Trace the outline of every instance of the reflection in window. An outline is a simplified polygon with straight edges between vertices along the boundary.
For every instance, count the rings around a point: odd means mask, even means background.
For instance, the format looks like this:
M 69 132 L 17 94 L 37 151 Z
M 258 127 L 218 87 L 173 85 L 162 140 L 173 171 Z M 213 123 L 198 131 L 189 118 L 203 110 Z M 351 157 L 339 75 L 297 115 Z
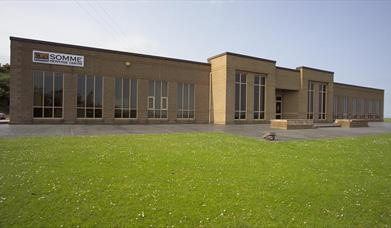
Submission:
M 77 118 L 102 118 L 102 87 L 103 81 L 102 77 L 96 76 L 91 76 L 79 75 L 77 81 Z
M 148 105 L 148 118 L 160 118 L 164 119 L 167 118 L 168 102 L 168 83 L 165 81 L 150 80 L 149 82 L 148 99 L 147 103 Z
M 47 72 L 37 71 L 33 73 L 33 85 L 34 89 L 33 102 L 33 118 L 63 118 L 63 74 L 55 72 Z
M 265 77 L 256 75 L 254 78 L 254 119 L 264 119 L 264 115 L 265 107 L 264 108 L 265 102 Z
M 246 74 L 242 73 L 236 73 L 235 78 L 235 119 L 246 119 Z
M 176 93 L 177 99 L 177 118 L 184 119 L 193 119 L 194 117 L 194 109 L 195 111 L 194 104 L 194 84 L 178 83 L 177 86 L 177 95 Z
M 135 80 L 124 78 L 116 78 L 115 83 L 115 118 L 137 118 L 137 80 Z

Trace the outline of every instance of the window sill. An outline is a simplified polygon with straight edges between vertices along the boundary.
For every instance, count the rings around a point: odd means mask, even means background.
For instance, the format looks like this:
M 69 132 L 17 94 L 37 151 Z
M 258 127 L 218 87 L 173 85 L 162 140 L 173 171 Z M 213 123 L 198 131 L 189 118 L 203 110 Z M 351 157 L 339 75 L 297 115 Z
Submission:
M 39 117 L 33 117 L 33 120 L 64 120 L 64 118 L 63 117 L 59 118 L 47 117 L 41 117 L 43 118 Z
M 138 120 L 137 116 L 136 118 L 113 118 L 116 120 Z

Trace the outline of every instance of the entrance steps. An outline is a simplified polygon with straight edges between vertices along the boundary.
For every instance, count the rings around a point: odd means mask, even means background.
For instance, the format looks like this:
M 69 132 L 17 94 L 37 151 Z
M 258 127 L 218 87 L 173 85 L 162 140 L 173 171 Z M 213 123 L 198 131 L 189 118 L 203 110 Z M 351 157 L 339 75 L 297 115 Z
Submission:
M 316 128 L 321 128 L 336 127 L 341 127 L 341 125 L 336 123 L 315 123 L 314 126 Z

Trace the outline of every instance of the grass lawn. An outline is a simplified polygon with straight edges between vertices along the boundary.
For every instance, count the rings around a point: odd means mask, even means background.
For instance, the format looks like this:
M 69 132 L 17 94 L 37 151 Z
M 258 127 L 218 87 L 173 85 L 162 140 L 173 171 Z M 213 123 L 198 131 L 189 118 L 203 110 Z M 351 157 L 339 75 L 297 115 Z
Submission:
M 377 227 L 391 224 L 391 134 L 386 135 L 339 139 L 272 143 L 219 133 L 191 133 L 185 134 L 78 137 L 45 137 L 0 139 L 0 227 L 21 226 L 31 226 L 36 227 L 117 226 L 203 226 L 212 227 L 227 226 L 236 227 L 259 226 L 280 226 Z
M 391 118 L 384 118 L 384 122 L 390 123 L 391 122 Z

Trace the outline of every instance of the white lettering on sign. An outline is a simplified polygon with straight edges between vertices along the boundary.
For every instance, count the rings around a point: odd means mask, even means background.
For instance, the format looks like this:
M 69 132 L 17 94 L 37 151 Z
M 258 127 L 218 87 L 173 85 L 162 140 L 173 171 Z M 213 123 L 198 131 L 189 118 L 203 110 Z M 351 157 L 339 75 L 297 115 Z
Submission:
M 33 50 L 33 56 L 32 61 L 38 63 L 54 64 L 61 65 L 73 66 L 80 67 L 84 67 L 84 56 L 74 55 L 61 53 L 57 53 L 44 51 Z

